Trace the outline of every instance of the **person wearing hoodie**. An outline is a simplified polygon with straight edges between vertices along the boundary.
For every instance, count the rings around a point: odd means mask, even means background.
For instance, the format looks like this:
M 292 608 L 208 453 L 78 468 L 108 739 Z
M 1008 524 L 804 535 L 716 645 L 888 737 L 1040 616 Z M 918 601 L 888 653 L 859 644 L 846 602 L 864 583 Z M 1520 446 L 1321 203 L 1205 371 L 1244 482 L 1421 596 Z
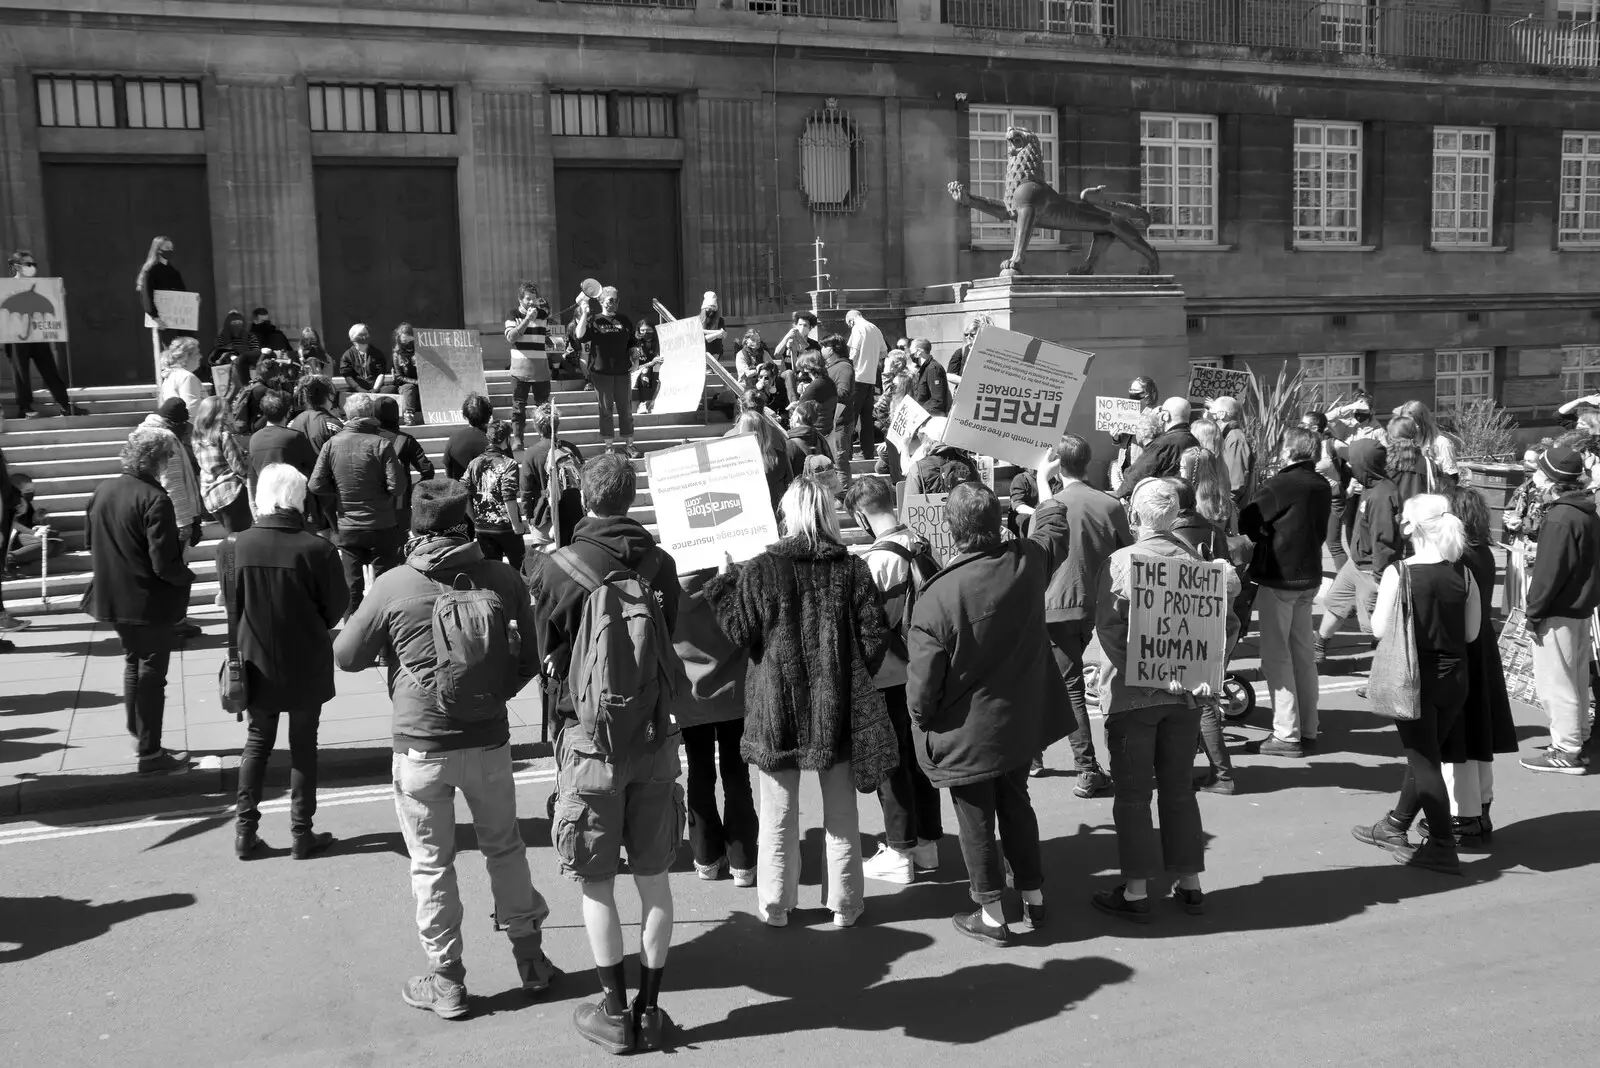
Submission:
M 283 331 L 271 321 L 270 312 L 264 307 L 255 307 L 252 312 L 252 322 L 248 332 L 258 349 L 271 350 L 281 355 L 292 355 L 290 343 Z
M 787 451 L 791 471 L 800 472 L 805 469 L 806 460 L 812 455 L 821 455 L 833 458 L 831 445 L 819 430 L 820 408 L 816 402 L 807 400 L 796 403 L 790 411 L 787 439 Z
M 380 425 L 380 436 L 390 444 L 404 475 L 396 504 L 396 524 L 401 531 L 409 530 L 411 492 L 414 486 L 433 479 L 435 470 L 431 460 L 418 440 L 411 434 L 402 429 L 401 398 L 386 394 L 376 396 L 374 409 Z M 415 481 L 411 477 L 411 471 L 416 471 Z
M 1533 475 L 1534 482 L 1551 500 L 1540 525 L 1538 547 L 1526 596 L 1525 615 L 1531 638 L 1535 685 L 1550 720 L 1551 747 L 1520 760 L 1522 766 L 1534 771 L 1581 775 L 1588 769 L 1584 751 L 1590 739 L 1589 700 L 1592 613 L 1600 606 L 1600 522 L 1594 497 L 1583 489 L 1584 457 L 1575 448 L 1558 443 L 1544 452 Z
M 392 777 L 397 815 L 409 854 L 418 928 L 430 972 L 408 980 L 401 991 L 405 1003 L 451 1020 L 468 1014 L 462 935 L 463 906 L 455 871 L 457 790 L 465 798 L 493 893 L 496 922 L 506 928 L 524 991 L 538 995 L 548 990 L 555 970 L 542 949 L 542 926 L 550 909 L 533 885 L 518 820 L 507 702 L 540 672 L 534 608 L 521 575 L 504 563 L 486 560 L 471 535 L 467 492 L 454 480 L 436 479 L 421 483 L 412 494 L 412 537 L 405 547 L 406 563 L 383 573 L 333 643 L 334 658 L 341 671 L 365 671 L 383 658 L 393 710 Z M 443 708 L 434 688 L 441 658 L 434 639 L 434 606 L 444 591 L 456 589 L 464 578 L 470 588 L 494 594 L 509 625 L 508 684 L 487 715 L 455 717 Z
M 1362 489 L 1350 499 L 1357 513 L 1349 543 L 1350 555 L 1338 571 L 1324 599 L 1324 612 L 1314 643 L 1315 660 L 1323 661 L 1326 647 L 1345 620 L 1355 611 L 1368 630 L 1377 597 L 1379 578 L 1389 566 L 1407 554 L 1407 542 L 1401 531 L 1402 500 L 1398 486 L 1387 476 L 1387 447 L 1372 437 L 1351 441 L 1347 457 L 1355 481 Z
M 322 448 L 308 486 L 336 515 L 334 543 L 339 547 L 351 596 L 351 612 L 360 606 L 365 586 L 363 568 L 370 565 L 378 575 L 399 563 L 400 540 L 403 534 L 397 522 L 397 499 L 409 479 L 375 416 L 376 398 L 370 394 L 357 394 L 347 401 L 348 423 Z

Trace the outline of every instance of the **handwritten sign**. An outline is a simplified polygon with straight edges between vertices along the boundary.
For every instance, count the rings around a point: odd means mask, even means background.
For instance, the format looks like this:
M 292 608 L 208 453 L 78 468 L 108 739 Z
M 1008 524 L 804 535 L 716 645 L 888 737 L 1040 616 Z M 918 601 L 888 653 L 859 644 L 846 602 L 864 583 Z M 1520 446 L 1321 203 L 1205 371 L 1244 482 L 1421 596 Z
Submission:
M 915 534 L 929 543 L 933 555 L 942 567 L 958 554 L 954 542 L 945 523 L 945 503 L 948 497 L 947 493 L 929 494 L 904 493 L 901 509 L 901 521 Z
M 461 406 L 470 393 L 487 394 L 481 343 L 475 330 L 417 329 L 415 353 L 418 386 L 427 424 L 464 423 Z
M 1095 430 L 1116 434 L 1135 434 L 1138 428 L 1143 402 L 1133 398 L 1097 396 L 1095 400 Z
M 913 435 L 931 418 L 931 414 L 908 394 L 900 399 L 892 410 L 886 436 L 902 456 L 907 455 L 909 451 L 908 444 Z
M 661 546 L 675 557 L 680 573 L 720 566 L 725 551 L 738 563 L 758 555 L 779 537 L 759 444 L 753 433 L 704 441 L 648 454 L 647 465 Z M 699 330 L 698 320 L 688 320 Z
M 1542 708 L 1535 686 L 1531 635 L 1528 630 L 1523 610 L 1517 607 L 1508 612 L 1498 638 L 1498 646 L 1508 698 L 1538 708 Z
M 651 411 L 662 413 L 694 412 L 700 407 L 706 385 L 706 371 L 704 333 L 699 317 L 686 318 L 663 322 L 656 328 L 663 362 L 660 372 L 660 387 Z
M 1093 354 L 992 326 L 984 326 L 975 338 L 953 404 L 943 439 L 949 445 L 1036 469 L 1049 449 L 1059 442 L 1086 376 Z
M 0 278 L 0 344 L 68 341 L 64 282 L 61 278 L 23 277 Z
M 194 331 L 199 329 L 200 293 L 168 290 L 153 290 L 151 296 L 159 316 L 166 329 L 181 331 Z M 145 326 L 151 328 L 157 327 L 157 322 L 146 315 Z
M 1229 607 L 1225 562 L 1168 557 L 1149 553 L 1134 553 L 1129 560 L 1130 609 L 1127 654 L 1127 684 L 1162 689 L 1175 679 L 1191 690 L 1206 681 L 1215 693 L 1221 692 L 1227 645 L 1227 614 Z
M 1243 398 L 1249 382 L 1249 372 L 1229 370 L 1215 367 L 1191 366 L 1188 396 L 1192 399 L 1210 399 L 1223 396 Z
M 996 463 L 994 458 L 981 455 L 974 455 L 973 459 L 975 468 L 981 482 L 991 490 L 995 490 Z

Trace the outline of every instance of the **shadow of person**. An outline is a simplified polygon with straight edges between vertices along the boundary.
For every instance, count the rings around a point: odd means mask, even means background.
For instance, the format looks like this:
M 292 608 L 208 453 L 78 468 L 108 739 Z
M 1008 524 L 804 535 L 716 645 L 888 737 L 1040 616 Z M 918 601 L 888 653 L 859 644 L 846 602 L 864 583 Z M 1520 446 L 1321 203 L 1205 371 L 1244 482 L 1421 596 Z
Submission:
M 0 764 L 29 760 L 67 747 L 64 733 L 48 727 L 26 727 L 0 730 Z M 64 740 L 47 742 L 31 740 L 60 735 Z
M 11 715 L 38 715 L 61 711 L 96 709 L 114 706 L 122 702 L 122 695 L 96 690 L 56 690 L 35 694 L 25 694 L 0 697 L 0 716 Z M 25 669 L 18 674 L 26 674 Z
M 104 935 L 115 925 L 150 913 L 184 908 L 196 904 L 195 896 L 185 893 L 172 893 L 137 899 L 94 904 L 89 901 L 59 897 L 0 897 L 0 944 L 15 944 L 15 949 L 0 949 L 0 964 L 21 962 Z
M 1269 793 L 1292 789 L 1330 787 L 1347 791 L 1380 793 L 1397 793 L 1404 775 L 1405 764 L 1396 762 L 1374 766 L 1342 762 L 1295 763 L 1287 766 L 1264 763 L 1236 766 L 1235 773 L 1238 795 Z

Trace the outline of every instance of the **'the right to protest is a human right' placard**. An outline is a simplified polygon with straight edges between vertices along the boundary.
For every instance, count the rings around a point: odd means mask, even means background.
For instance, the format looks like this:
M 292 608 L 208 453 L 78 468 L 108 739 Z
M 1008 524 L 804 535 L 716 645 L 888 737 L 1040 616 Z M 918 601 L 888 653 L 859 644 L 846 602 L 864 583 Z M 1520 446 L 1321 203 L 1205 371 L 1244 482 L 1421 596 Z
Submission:
M 1136 552 L 1129 560 L 1130 609 L 1127 654 L 1127 684 L 1135 686 L 1164 689 L 1174 679 L 1192 692 L 1201 682 L 1209 683 L 1214 693 L 1221 693 L 1227 648 L 1227 613 L 1229 609 L 1225 561 L 1205 561 Z

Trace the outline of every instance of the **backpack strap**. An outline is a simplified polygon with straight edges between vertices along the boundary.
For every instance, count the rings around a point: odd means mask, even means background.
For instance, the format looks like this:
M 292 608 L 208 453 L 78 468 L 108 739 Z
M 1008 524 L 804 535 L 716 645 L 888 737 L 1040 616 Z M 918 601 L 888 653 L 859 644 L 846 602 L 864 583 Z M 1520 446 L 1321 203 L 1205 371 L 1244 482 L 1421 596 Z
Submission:
M 917 554 L 901 543 L 888 539 L 884 539 L 873 544 L 868 548 L 869 552 L 882 550 L 891 552 L 908 563 L 915 559 Z

